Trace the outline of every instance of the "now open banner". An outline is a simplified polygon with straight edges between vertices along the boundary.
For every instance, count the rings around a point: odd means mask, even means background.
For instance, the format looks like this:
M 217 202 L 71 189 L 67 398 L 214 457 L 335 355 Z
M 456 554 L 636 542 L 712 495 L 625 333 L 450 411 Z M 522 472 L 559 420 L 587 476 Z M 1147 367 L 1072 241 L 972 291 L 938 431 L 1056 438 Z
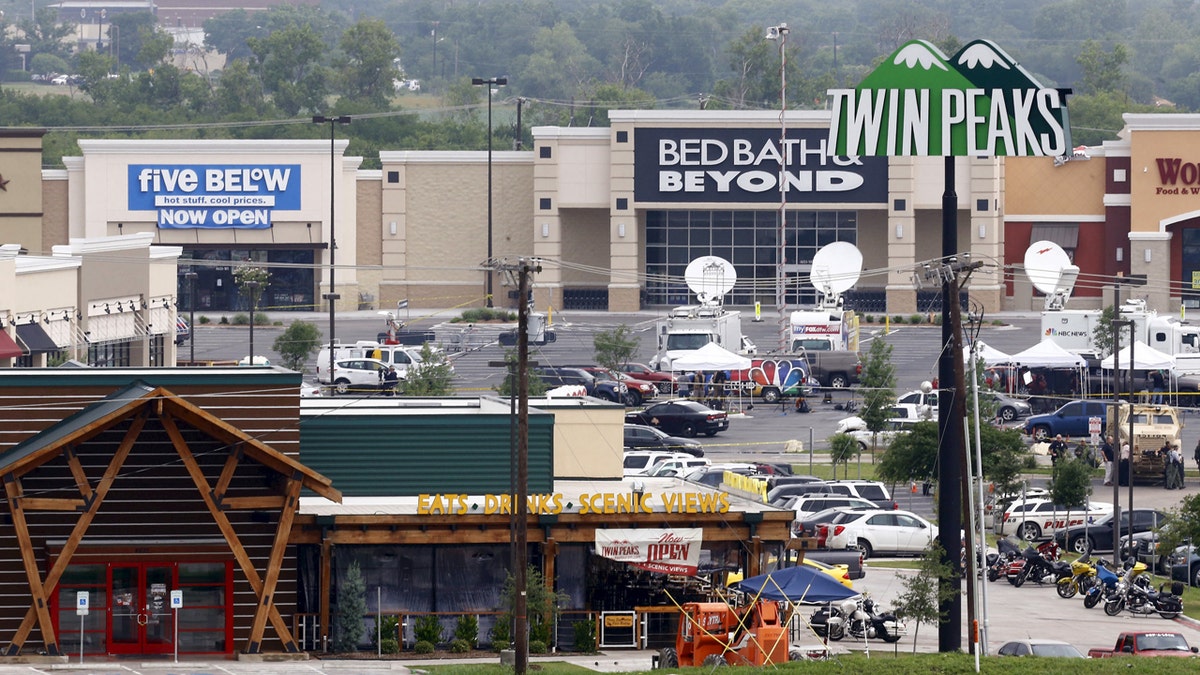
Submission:
M 696 576 L 698 569 L 702 539 L 702 528 L 672 528 L 668 529 L 596 529 L 595 549 L 597 554 L 610 559 L 630 564 L 641 569 L 668 574 Z

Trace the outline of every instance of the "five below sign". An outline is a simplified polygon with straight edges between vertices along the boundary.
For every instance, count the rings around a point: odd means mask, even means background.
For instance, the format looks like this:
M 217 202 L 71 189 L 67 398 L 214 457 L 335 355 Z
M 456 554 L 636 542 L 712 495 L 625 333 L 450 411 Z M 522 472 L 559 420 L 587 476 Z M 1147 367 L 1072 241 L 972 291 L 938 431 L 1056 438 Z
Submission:
M 949 59 L 930 42 L 915 40 L 905 44 L 865 78 L 856 89 L 831 89 L 832 113 L 829 141 L 831 152 L 838 155 L 881 156 L 1069 156 L 1072 148 L 1066 99 L 1071 90 L 1045 88 L 995 44 L 986 40 L 974 40 Z
M 128 165 L 128 201 L 130 211 L 155 211 L 159 228 L 221 228 L 262 229 L 270 227 L 272 214 L 276 210 L 295 211 L 300 209 L 301 193 L 301 173 L 299 165 Z

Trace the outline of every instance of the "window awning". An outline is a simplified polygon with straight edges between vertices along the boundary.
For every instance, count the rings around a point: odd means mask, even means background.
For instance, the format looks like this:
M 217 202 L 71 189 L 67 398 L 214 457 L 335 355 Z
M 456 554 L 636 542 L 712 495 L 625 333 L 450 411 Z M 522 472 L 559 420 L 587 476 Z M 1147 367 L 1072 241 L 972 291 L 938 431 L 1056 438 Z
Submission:
M 0 358 L 13 358 L 22 356 L 24 351 L 5 330 L 0 329 Z
M 35 323 L 29 324 L 21 324 L 16 327 L 18 340 L 28 348 L 29 353 L 51 353 L 60 351 L 61 348 L 53 341 L 39 324 Z
M 1072 251 L 1077 248 L 1079 225 L 1075 224 L 1047 223 L 1035 223 L 1032 227 L 1030 242 L 1044 241 L 1050 241 L 1057 244 L 1067 251 Z

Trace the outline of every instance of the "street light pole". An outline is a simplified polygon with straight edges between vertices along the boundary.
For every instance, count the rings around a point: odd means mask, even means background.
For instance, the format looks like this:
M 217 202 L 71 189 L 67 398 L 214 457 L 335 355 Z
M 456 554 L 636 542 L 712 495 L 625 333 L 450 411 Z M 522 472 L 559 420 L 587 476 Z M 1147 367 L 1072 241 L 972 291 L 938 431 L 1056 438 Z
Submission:
M 487 93 L 488 128 L 487 161 L 487 258 L 490 262 L 493 257 L 493 178 L 492 155 L 493 151 L 492 122 L 492 86 L 502 86 L 507 84 L 507 77 L 495 77 L 493 78 L 472 78 L 472 84 L 476 86 L 487 85 Z M 493 308 L 493 271 L 489 268 L 486 274 L 485 292 L 486 296 L 486 307 Z
M 256 305 L 260 283 L 257 281 L 248 281 L 246 284 L 250 298 L 249 346 L 249 360 L 248 365 L 252 366 L 255 365 L 254 348 L 254 332 Z
M 189 365 L 195 365 L 195 344 L 196 338 L 195 315 L 195 287 L 198 274 L 194 271 L 187 271 L 183 276 L 188 280 L 189 290 L 189 337 L 190 361 Z
M 336 339 L 335 325 L 336 301 L 340 296 L 336 293 L 335 280 L 335 257 L 336 249 L 335 226 L 335 184 L 336 178 L 334 145 L 336 124 L 347 124 L 351 123 L 351 117 L 346 115 L 332 117 L 316 115 L 311 118 L 314 124 L 330 124 L 330 212 L 329 235 L 329 291 L 324 297 L 329 302 L 329 368 L 328 375 L 331 388 L 334 384 L 335 343 Z
M 780 110 L 779 183 L 780 201 L 778 231 L 778 251 L 776 287 L 776 303 L 779 314 L 780 351 L 788 350 L 788 330 L 789 322 L 786 311 L 787 302 L 786 293 L 786 253 L 787 249 L 786 236 L 787 189 L 788 185 L 787 170 L 786 98 L 787 94 L 786 77 L 786 39 L 790 30 L 785 22 L 775 26 L 768 27 L 765 39 L 779 42 L 780 60 Z

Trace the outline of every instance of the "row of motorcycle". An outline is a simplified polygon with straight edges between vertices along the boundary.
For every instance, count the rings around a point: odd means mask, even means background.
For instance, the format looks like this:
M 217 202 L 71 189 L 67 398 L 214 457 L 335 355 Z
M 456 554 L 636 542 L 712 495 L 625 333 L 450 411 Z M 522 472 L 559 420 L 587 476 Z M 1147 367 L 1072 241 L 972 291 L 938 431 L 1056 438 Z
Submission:
M 986 577 L 990 582 L 1004 578 L 1018 588 L 1027 582 L 1041 584 L 1054 583 L 1059 596 L 1066 599 L 1082 594 L 1085 607 L 1092 608 L 1103 602 L 1105 614 L 1116 617 L 1123 611 L 1144 615 L 1158 614 L 1164 619 L 1173 619 L 1183 612 L 1183 584 L 1177 581 L 1162 584 L 1157 590 L 1144 573 L 1148 569 L 1144 562 L 1126 562 L 1123 570 L 1113 571 L 1103 559 L 1092 560 L 1086 556 L 1070 563 L 1060 559 L 1060 548 L 1052 540 L 1036 546 L 1029 545 L 1023 550 L 1007 538 L 998 541 L 998 551 L 986 556 Z
M 809 623 L 816 634 L 835 642 L 847 636 L 861 640 L 877 638 L 889 643 L 897 642 L 906 632 L 905 624 L 893 613 L 884 611 L 865 593 L 857 596 L 823 606 L 810 617 Z

